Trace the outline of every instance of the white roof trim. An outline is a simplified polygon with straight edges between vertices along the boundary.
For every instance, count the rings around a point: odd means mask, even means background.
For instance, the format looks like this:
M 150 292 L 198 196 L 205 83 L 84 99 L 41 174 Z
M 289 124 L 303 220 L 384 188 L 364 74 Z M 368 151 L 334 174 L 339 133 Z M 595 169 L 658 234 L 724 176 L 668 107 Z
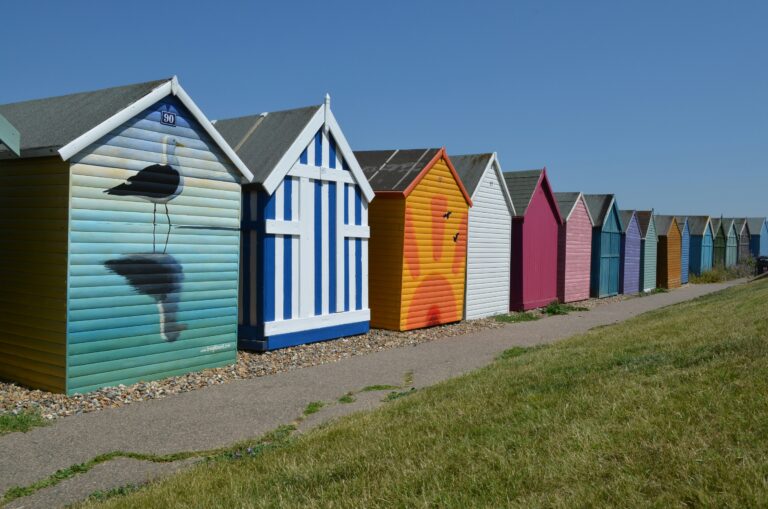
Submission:
M 584 192 L 578 192 L 578 195 L 566 217 L 564 219 L 564 223 L 568 222 L 577 205 L 580 201 L 582 202 L 586 211 L 592 227 L 594 227 L 595 223 L 588 206 L 584 197 Z
M 302 152 L 310 142 L 317 131 L 325 126 L 336 141 L 337 150 L 346 162 L 358 186 L 369 204 L 373 199 L 375 194 L 364 174 L 330 108 L 329 104 L 326 103 L 317 111 L 281 158 L 264 182 L 263 187 L 267 193 L 272 194 L 291 169 L 300 156 Z
M 497 176 L 497 179 L 500 183 L 504 197 L 511 215 L 512 216 L 517 216 L 503 173 L 498 158 L 497 153 L 493 152 L 489 163 L 484 172 L 488 171 L 488 167 L 492 167 Z M 474 204 L 475 196 L 481 186 L 479 184 L 475 189 L 471 198 Z
M 253 178 L 252 173 L 227 143 L 180 85 L 175 75 L 172 79 L 156 88 L 140 99 L 59 149 L 59 154 L 65 162 L 70 158 L 160 100 L 170 95 L 176 96 L 213 139 L 244 177 L 250 182 Z

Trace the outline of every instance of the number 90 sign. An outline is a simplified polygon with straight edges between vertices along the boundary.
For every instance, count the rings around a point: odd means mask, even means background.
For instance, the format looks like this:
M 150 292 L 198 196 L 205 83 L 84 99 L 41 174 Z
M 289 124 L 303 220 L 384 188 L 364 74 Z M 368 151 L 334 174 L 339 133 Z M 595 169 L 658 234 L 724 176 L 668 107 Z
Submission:
M 161 111 L 161 123 L 166 125 L 175 126 L 176 124 L 176 117 L 175 113 L 167 111 L 163 111 L 162 113 Z

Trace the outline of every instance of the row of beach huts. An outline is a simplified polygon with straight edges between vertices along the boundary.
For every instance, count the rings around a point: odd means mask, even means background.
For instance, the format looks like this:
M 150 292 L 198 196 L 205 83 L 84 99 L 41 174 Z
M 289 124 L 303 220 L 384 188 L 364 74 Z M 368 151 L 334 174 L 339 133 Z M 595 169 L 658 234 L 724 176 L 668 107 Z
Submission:
M 768 225 L 765 218 L 726 218 L 657 214 L 652 210 L 621 210 L 615 195 L 553 191 L 546 169 L 504 172 L 495 153 L 449 156 L 445 148 L 352 151 L 330 107 L 330 98 L 315 106 L 214 121 L 208 120 L 175 78 L 0 106 L 0 119 L 21 137 L 0 147 L 0 377 L 34 387 L 68 394 L 182 374 L 235 362 L 237 348 L 263 351 L 364 333 L 371 327 L 403 331 L 540 307 L 557 300 L 564 302 L 677 287 L 693 275 L 768 253 Z

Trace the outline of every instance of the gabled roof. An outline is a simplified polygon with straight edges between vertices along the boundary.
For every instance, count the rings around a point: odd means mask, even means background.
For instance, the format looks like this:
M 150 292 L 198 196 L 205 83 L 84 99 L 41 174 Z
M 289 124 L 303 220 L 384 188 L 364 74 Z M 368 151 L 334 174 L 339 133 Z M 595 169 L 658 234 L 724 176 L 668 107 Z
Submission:
M 745 228 L 749 231 L 748 223 L 746 218 L 724 218 L 724 221 L 732 221 L 737 234 L 742 235 Z
M 711 223 L 713 232 L 713 236 L 717 236 L 719 230 L 722 225 L 722 222 L 720 218 L 712 217 L 711 219 Z
M 361 167 L 371 186 L 377 194 L 381 193 L 407 197 L 410 193 L 427 173 L 440 159 L 444 159 L 467 203 L 471 205 L 471 198 L 444 148 L 422 148 L 418 149 L 405 149 L 366 151 L 355 151 L 355 155 Z
M 622 229 L 622 233 L 626 233 L 632 220 L 633 216 L 636 216 L 636 211 L 632 210 L 620 210 L 619 215 L 621 219 Z
M 333 138 L 337 148 L 350 170 L 367 201 L 372 201 L 374 193 L 330 108 L 330 97 L 326 96 L 324 104 L 215 121 L 215 127 L 232 146 L 254 175 L 249 182 L 260 184 L 270 195 L 274 192 L 319 130 L 325 127 Z
M 766 217 L 749 217 L 751 218 L 746 218 L 748 223 L 749 228 L 751 235 L 759 235 L 766 222 Z
M 253 177 L 248 169 L 179 84 L 175 77 L 131 85 L 10 104 L 0 105 L 0 113 L 16 126 L 21 135 L 21 157 L 32 157 L 57 154 L 65 161 L 155 103 L 170 95 L 176 96 L 247 180 Z M 0 158 L 10 157 L 10 152 L 0 149 Z
M 583 193 L 579 192 L 555 192 L 554 195 L 558 203 L 558 206 L 564 222 L 567 222 L 575 209 L 577 203 L 581 200 L 583 201 Z M 591 224 L 594 225 L 594 222 L 588 207 L 587 207 L 585 202 L 585 208 Z
M 735 220 L 732 218 L 721 218 L 724 230 L 726 231 L 726 235 L 728 235 L 729 230 L 733 229 L 736 234 L 738 234 L 738 231 L 736 229 Z
M 649 211 L 636 211 L 636 215 L 640 229 L 642 238 L 646 239 L 647 237 L 651 221 L 654 221 L 655 226 L 654 214 L 653 209 Z
M 689 217 L 685 216 L 676 215 L 675 217 L 681 232 L 685 229 L 685 224 L 687 224 L 688 218 Z M 689 236 L 690 234 L 690 225 L 689 227 Z
M 602 227 L 606 220 L 607 216 L 615 202 L 615 195 L 611 194 L 585 194 L 584 197 L 588 208 L 594 220 L 594 227 Z M 619 216 L 620 227 L 623 232 L 623 224 L 621 220 L 621 216 Z
M 705 234 L 707 226 L 711 224 L 711 220 L 710 216 L 688 216 L 687 218 L 688 222 L 690 235 L 695 235 L 697 236 Z
M 511 197 L 516 212 L 516 216 L 524 216 L 544 171 L 542 168 L 537 170 L 530 170 L 510 172 L 504 172 L 505 181 Z
M 669 232 L 673 224 L 677 224 L 678 229 L 680 232 L 680 228 L 676 220 L 675 216 L 669 215 L 656 215 L 655 219 L 657 230 L 657 234 L 660 236 L 666 236 Z
M 508 190 L 505 181 L 496 153 L 456 155 L 451 156 L 451 161 L 465 188 L 474 201 L 478 186 L 483 176 L 490 167 L 497 175 L 506 202 L 511 214 L 515 216 L 515 210 Z

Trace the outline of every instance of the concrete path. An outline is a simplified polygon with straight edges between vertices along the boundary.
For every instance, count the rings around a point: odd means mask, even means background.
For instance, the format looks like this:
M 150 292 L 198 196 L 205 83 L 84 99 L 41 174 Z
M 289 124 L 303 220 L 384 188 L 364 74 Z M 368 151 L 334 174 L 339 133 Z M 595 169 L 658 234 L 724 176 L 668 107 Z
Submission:
M 51 426 L 0 437 L 0 494 L 13 486 L 24 486 L 51 475 L 56 471 L 114 450 L 160 454 L 217 448 L 260 435 L 295 420 L 311 401 L 335 401 L 347 392 L 378 384 L 402 385 L 406 376 L 412 376 L 412 387 L 424 387 L 487 365 L 502 351 L 513 346 L 526 346 L 549 343 L 601 326 L 619 322 L 653 309 L 688 300 L 744 282 L 689 286 L 669 292 L 600 305 L 590 311 L 515 324 L 461 336 L 349 358 L 338 362 L 247 380 L 238 381 L 169 397 L 57 420 Z M 56 487 L 43 489 L 34 496 L 16 500 L 7 507 L 54 507 L 83 499 L 88 493 L 146 480 L 178 468 L 174 465 L 160 465 L 131 459 L 102 465 L 87 474 L 69 479 Z M 299 428 L 303 430 L 338 416 L 378 406 L 385 393 L 362 393 L 355 403 L 333 405 L 311 416 Z

